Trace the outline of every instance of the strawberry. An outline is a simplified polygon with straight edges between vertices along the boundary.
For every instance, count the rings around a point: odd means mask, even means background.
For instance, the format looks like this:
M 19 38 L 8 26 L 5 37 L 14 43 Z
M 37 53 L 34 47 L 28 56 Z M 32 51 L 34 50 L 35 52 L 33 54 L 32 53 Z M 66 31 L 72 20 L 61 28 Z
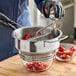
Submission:
M 44 68 L 44 66 L 39 66 L 38 68 L 39 70 L 43 70 Z
M 61 58 L 63 58 L 63 55 L 58 56 Z
M 29 34 L 26 35 L 26 36 L 21 39 L 25 40 L 33 37 Z
M 26 37 L 24 37 L 20 39 L 25 40 L 26 40 Z
M 65 54 L 63 54 L 62 59 L 66 59 L 67 57 L 67 55 Z
M 33 36 L 29 34 L 26 34 L 25 37 L 21 38 L 21 39 L 25 40 L 36 36 L 36 35 Z M 39 31 L 37 35 L 38 36 L 41 35 Z
M 55 54 L 59 57 L 61 54 L 61 52 L 59 51 Z
M 27 39 L 31 38 L 33 37 L 29 34 L 28 34 L 24 37 Z
M 27 63 L 26 66 L 26 67 L 30 69 L 34 66 L 30 63 Z
M 56 54 L 59 58 L 66 59 L 68 59 L 72 57 L 75 50 L 75 48 L 73 47 L 69 48 L 71 49 L 66 49 L 61 46 L 60 45 L 59 49 Z
M 37 36 L 41 35 L 39 31 L 37 34 Z
M 36 71 L 36 69 L 37 68 L 33 67 L 32 66 L 31 71 Z
M 59 47 L 59 51 L 64 52 L 65 49 L 61 46 Z
M 73 55 L 73 51 L 72 51 L 68 49 L 67 49 L 63 52 L 66 53 L 68 55 L 72 56 Z
M 71 58 L 71 56 L 69 55 L 67 55 L 67 59 Z
M 75 48 L 73 47 L 70 48 L 71 51 L 75 51 Z
M 33 35 L 34 38 L 36 35 Z

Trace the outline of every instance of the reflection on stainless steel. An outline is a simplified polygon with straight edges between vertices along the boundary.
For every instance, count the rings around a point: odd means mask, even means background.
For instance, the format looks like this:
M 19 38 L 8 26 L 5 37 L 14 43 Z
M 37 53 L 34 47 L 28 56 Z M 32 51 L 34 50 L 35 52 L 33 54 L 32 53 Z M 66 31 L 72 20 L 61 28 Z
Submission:
M 53 59 L 55 54 L 53 53 L 40 54 L 28 54 L 25 52 L 21 52 L 19 53 L 22 60 L 23 59 L 25 61 L 34 62 L 39 61 L 42 62 L 40 61 L 45 61 L 52 60 Z
M 46 30 L 40 31 L 41 35 L 44 35 L 48 33 L 49 31 L 49 34 L 45 36 L 38 38 L 34 40 L 26 39 L 28 40 L 24 40 L 20 39 L 23 38 L 26 34 L 35 35 L 38 30 L 44 28 L 42 27 L 26 27 L 28 28 L 24 27 L 22 28 L 20 28 L 14 31 L 13 32 L 13 36 L 15 39 L 15 46 L 19 51 L 19 53 L 22 59 L 29 61 L 39 61 L 43 60 L 44 61 L 49 60 L 53 58 L 54 58 L 55 53 L 56 49 L 60 46 L 60 42 L 59 39 L 62 35 L 62 34 L 61 30 L 57 29 L 53 29 L 52 27 L 48 28 L 44 29 Z M 51 42 L 53 43 L 47 43 L 50 42 Z M 44 42 L 47 41 L 48 41 L 48 42 Z M 54 42 L 51 41 L 56 41 Z

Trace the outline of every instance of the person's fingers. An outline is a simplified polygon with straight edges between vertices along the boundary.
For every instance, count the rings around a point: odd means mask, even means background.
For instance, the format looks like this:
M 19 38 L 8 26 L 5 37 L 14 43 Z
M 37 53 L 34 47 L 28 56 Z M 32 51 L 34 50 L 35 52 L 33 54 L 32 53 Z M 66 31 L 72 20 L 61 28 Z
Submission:
M 50 14 L 54 14 L 54 10 L 52 4 L 50 6 Z
M 65 16 L 64 15 L 64 11 L 63 7 L 59 5 L 55 5 L 54 8 L 54 13 L 55 17 L 61 19 L 61 17 Z
M 62 18 L 64 16 L 65 12 L 64 8 L 61 4 L 62 14 Z
M 65 13 L 65 11 L 63 5 L 60 3 L 62 2 L 59 3 L 61 10 L 61 17 L 63 17 Z
M 63 7 L 59 6 L 59 19 L 61 19 L 62 15 L 62 8 Z
M 54 15 L 57 19 L 57 9 L 56 4 L 54 7 L 53 5 L 54 11 Z
M 57 4 L 56 6 L 56 10 L 57 10 L 55 14 L 56 19 L 57 18 L 60 18 L 60 8 Z
M 43 12 L 45 17 L 48 18 L 49 18 L 50 14 L 50 9 L 52 6 L 52 4 L 48 5 L 50 4 L 46 2 L 43 8 Z

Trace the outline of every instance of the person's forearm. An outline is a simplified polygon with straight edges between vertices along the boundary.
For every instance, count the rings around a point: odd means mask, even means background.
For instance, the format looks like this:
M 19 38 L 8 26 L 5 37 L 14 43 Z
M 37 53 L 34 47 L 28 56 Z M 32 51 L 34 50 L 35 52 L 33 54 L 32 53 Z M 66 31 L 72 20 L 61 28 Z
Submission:
M 43 6 L 45 2 L 45 0 L 34 0 L 38 9 L 39 9 L 42 14 L 43 12 Z

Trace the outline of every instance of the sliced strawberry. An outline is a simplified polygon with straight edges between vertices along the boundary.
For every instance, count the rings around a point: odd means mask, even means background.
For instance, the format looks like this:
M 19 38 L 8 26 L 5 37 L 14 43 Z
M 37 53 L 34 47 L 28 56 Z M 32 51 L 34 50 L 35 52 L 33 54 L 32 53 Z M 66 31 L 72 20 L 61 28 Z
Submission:
M 26 65 L 27 69 L 31 70 L 32 71 L 41 71 L 47 68 L 48 65 L 41 62 L 34 62 L 30 63 L 27 63 Z
M 67 55 L 65 54 L 63 54 L 62 58 L 65 59 L 67 58 Z
M 68 49 L 67 49 L 63 52 L 67 54 L 65 55 L 69 55 L 72 56 L 73 55 L 73 51 L 72 51 Z
M 38 69 L 41 70 L 45 69 L 44 66 L 39 66 Z
M 67 55 L 67 59 L 71 58 L 71 56 L 69 55 Z
M 75 50 L 75 48 L 73 47 L 69 48 L 71 49 L 66 49 L 61 46 L 60 45 L 59 49 L 56 54 L 59 58 L 66 59 L 68 59 L 72 57 Z
M 63 55 L 58 56 L 61 58 L 63 58 Z
M 55 54 L 59 57 L 61 54 L 58 52 Z
M 34 38 L 36 35 L 33 35 Z
M 27 39 L 31 38 L 33 37 L 29 34 L 28 34 L 24 37 Z
M 59 51 L 64 52 L 65 49 L 61 46 L 59 47 Z
M 71 51 L 75 51 L 75 48 L 73 47 L 70 48 Z
M 26 66 L 26 67 L 30 69 L 34 66 L 30 63 L 27 63 Z
M 39 31 L 37 35 L 37 36 L 41 35 Z
M 29 34 L 26 34 L 28 35 L 24 35 L 26 36 L 22 38 L 21 39 L 25 40 L 33 37 Z
M 58 51 L 56 54 L 59 58 L 60 55 L 64 55 L 62 54 L 65 53 L 59 50 Z
M 20 39 L 25 40 L 26 40 L 26 37 Z
M 36 68 L 34 67 L 33 66 L 31 70 L 33 71 L 36 71 Z
M 38 64 L 34 64 L 35 68 L 39 68 Z

